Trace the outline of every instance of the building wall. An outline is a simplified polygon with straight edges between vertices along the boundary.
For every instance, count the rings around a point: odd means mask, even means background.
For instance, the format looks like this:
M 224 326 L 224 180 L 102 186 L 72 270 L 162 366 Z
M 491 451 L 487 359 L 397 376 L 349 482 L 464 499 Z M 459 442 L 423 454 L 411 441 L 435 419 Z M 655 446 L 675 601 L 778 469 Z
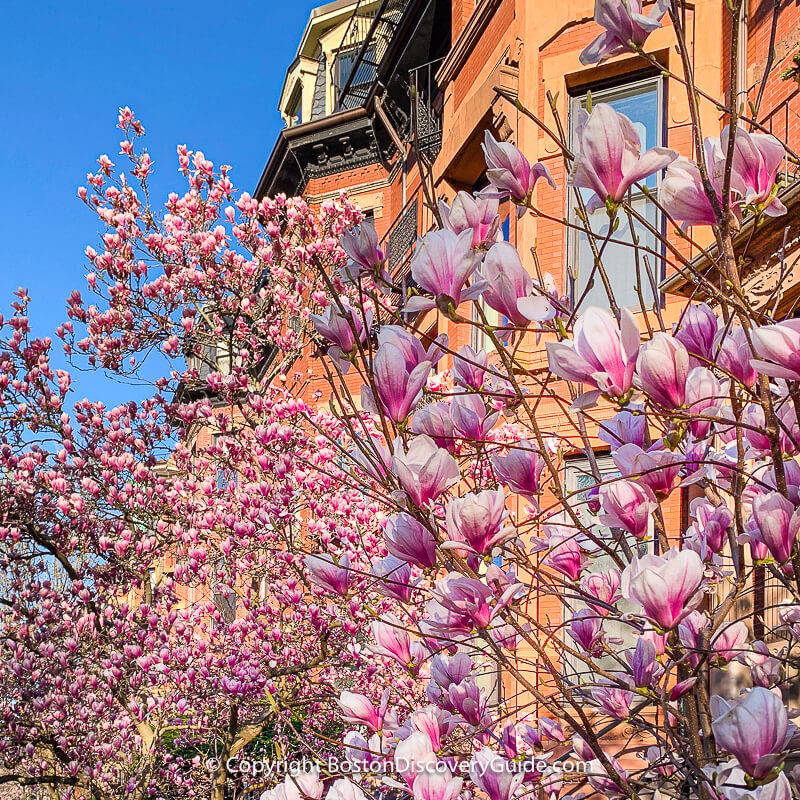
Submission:
M 559 148 L 543 130 L 494 89 L 498 86 L 517 95 L 522 105 L 537 115 L 552 130 L 568 125 L 570 96 L 580 89 L 638 74 L 649 65 L 637 56 L 622 55 L 599 67 L 584 67 L 579 60 L 580 51 L 601 31 L 592 19 L 594 0 L 565 0 L 545 6 L 525 0 L 452 0 L 453 43 L 450 54 L 439 69 L 438 80 L 444 95 L 442 150 L 433 167 L 437 196 L 450 202 L 459 189 L 471 190 L 485 168 L 480 147 L 484 129 L 519 146 L 532 162 L 540 160 L 547 164 L 559 188 L 553 191 L 541 181 L 533 201 L 549 219 L 528 214 L 518 221 L 512 213 L 509 233 L 528 268 L 532 267 L 531 247 L 535 246 L 542 269 L 551 273 L 559 286 L 566 287 L 568 258 L 564 226 L 560 222 L 567 210 L 567 170 Z M 399 159 L 391 170 L 378 164 L 312 180 L 304 192 L 313 206 L 345 190 L 366 211 L 372 211 L 379 239 L 385 238 L 411 198 L 421 201 L 419 168 L 409 147 L 403 164 Z M 730 14 L 722 0 L 698 0 L 687 14 L 692 66 L 699 87 L 713 98 L 729 95 L 731 70 L 725 59 L 730 50 Z M 766 86 L 757 118 L 794 146 L 800 132 L 800 120 L 797 83 L 773 76 Z M 749 99 L 754 102 L 769 48 L 772 4 L 758 3 L 748 12 L 746 46 L 742 52 Z M 688 103 L 677 82 L 671 81 L 664 99 L 665 144 L 692 158 L 695 154 Z M 788 65 L 800 39 L 800 5 L 784 5 L 776 34 L 776 67 Z M 296 363 L 294 373 L 305 399 L 327 404 L 328 388 L 318 361 L 308 353 Z M 681 77 L 684 71 L 674 47 L 668 19 L 662 29 L 651 34 L 646 47 L 662 66 Z M 555 384 L 561 401 L 544 401 L 536 417 L 542 426 L 567 437 L 574 435 L 563 409 L 569 405 L 564 385 Z M 417 321 L 419 329 L 448 333 L 454 350 L 470 341 L 466 326 L 455 326 L 439 314 L 431 313 Z M 675 491 L 664 508 L 667 531 L 677 537 L 683 521 L 680 491 Z M 723 121 L 712 103 L 701 102 L 701 120 L 704 136 L 718 136 Z M 543 347 L 530 336 L 521 347 L 531 369 L 547 366 Z M 535 618 L 559 620 L 562 608 L 557 599 L 537 596 Z M 673 322 L 686 300 L 667 295 L 662 311 L 667 324 Z M 697 254 L 685 240 L 671 235 L 671 242 L 685 258 Z M 352 371 L 346 382 L 355 397 L 359 394 L 358 378 Z M 522 688 L 507 681 L 506 697 L 514 697 Z M 692 231 L 702 245 L 709 244 L 708 231 Z M 424 233 L 432 218 L 423 214 L 419 233 Z M 524 503 L 512 500 L 513 511 L 524 514 Z M 614 413 L 610 406 L 598 411 L 600 419 Z M 554 501 L 552 496 L 544 497 L 543 506 Z M 552 99 L 556 116 L 549 110 Z

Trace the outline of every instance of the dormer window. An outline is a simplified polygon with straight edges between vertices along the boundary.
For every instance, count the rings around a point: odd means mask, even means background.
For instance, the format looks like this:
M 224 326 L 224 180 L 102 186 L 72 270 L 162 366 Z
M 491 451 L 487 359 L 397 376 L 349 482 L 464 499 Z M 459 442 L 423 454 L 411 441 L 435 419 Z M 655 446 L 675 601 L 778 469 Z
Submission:
M 373 44 L 368 45 L 362 59 L 358 60 L 362 45 L 360 44 L 356 46 L 344 48 L 338 51 L 334 63 L 334 80 L 336 95 L 336 110 L 341 110 L 340 95 L 343 89 L 347 86 L 347 95 L 360 101 L 364 101 L 376 76 L 375 48 Z M 350 102 L 347 107 L 351 107 Z
M 302 124 L 302 91 L 300 86 L 295 91 L 286 109 L 286 123 L 288 127 L 292 127 L 296 125 Z

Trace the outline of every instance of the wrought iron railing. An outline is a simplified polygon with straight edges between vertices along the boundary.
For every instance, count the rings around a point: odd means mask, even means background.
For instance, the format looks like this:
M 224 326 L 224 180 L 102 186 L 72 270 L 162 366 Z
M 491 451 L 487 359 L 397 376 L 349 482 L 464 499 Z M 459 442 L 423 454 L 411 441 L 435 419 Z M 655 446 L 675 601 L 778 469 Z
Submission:
M 425 202 L 423 190 L 419 187 L 408 200 L 382 239 L 380 247 L 387 253 L 389 270 L 394 283 L 399 289 L 394 300 L 400 304 L 407 298 L 409 290 L 417 286 L 411 274 L 411 264 L 415 250 L 418 236 L 431 230 L 435 224 L 435 218 L 432 211 Z
M 442 123 L 444 96 L 435 80 L 435 74 L 444 59 L 440 58 L 417 67 L 409 73 L 409 77 L 412 93 L 412 135 L 416 135 L 418 148 L 422 156 L 430 163 L 434 162 L 442 147 Z

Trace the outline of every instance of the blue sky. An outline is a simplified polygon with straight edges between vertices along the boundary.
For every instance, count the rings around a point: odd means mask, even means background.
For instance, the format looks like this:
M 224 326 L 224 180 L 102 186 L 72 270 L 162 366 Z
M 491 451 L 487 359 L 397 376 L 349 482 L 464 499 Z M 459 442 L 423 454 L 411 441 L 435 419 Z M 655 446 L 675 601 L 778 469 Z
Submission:
M 85 245 L 97 243 L 97 223 L 75 195 L 100 153 L 108 153 L 116 164 L 120 132 L 115 128 L 118 107 L 129 105 L 145 125 L 147 148 L 155 162 L 154 197 L 165 198 L 170 190 L 184 190 L 183 178 L 177 174 L 176 144 L 202 150 L 211 161 L 233 165 L 232 178 L 238 189 L 253 191 L 282 123 L 276 108 L 285 71 L 292 59 L 314 0 L 266 0 L 227 4 L 205 0 L 41 0 L 37 3 L 9 3 L 3 11 L 2 83 L 0 113 L 0 312 L 7 314 L 12 292 L 20 285 L 27 287 L 33 299 L 31 317 L 36 334 L 49 335 L 65 318 L 65 299 L 73 288 L 85 289 Z M 76 395 L 121 403 L 130 392 L 99 375 L 81 374 Z

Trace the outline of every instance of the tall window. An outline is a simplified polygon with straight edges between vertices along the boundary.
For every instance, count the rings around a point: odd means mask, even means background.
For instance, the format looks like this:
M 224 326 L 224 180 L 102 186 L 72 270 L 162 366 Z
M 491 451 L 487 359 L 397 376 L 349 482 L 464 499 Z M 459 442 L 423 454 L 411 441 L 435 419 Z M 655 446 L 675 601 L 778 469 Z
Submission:
M 662 84 L 661 78 L 653 77 L 610 88 L 590 91 L 592 104 L 607 103 L 631 120 L 640 137 L 642 151 L 665 144 Z M 568 234 L 567 264 L 573 274 L 573 302 L 581 301 L 581 309 L 592 305 L 607 307 L 610 303 L 599 271 L 593 271 L 594 258 L 588 237 L 584 231 L 570 230 Z M 602 263 L 619 306 L 639 306 L 637 291 L 637 265 L 633 248 L 620 243 L 608 243 L 603 252 Z M 634 187 L 630 196 L 630 205 L 658 231 L 661 226 L 661 219 L 654 205 L 646 199 L 643 193 Z M 602 207 L 589 216 L 590 229 L 596 234 L 595 240 L 598 250 L 610 227 L 606 208 Z M 655 294 L 640 250 L 638 270 L 642 296 L 647 306 L 652 305 Z M 576 125 L 579 111 L 587 107 L 587 93 L 572 97 L 570 108 L 570 129 L 573 148 L 577 145 Z M 639 222 L 634 219 L 633 229 L 640 246 L 657 249 L 657 239 Z M 633 242 L 627 213 L 620 210 L 618 227 L 611 238 L 622 242 Z M 662 261 L 649 254 L 649 266 L 657 285 L 662 275 Z M 572 193 L 569 199 L 572 223 L 581 225 Z M 652 174 L 645 182 L 648 189 L 655 190 L 661 176 Z M 585 203 L 592 195 L 591 190 L 580 190 Z M 587 292 L 587 285 L 593 277 L 593 285 Z

